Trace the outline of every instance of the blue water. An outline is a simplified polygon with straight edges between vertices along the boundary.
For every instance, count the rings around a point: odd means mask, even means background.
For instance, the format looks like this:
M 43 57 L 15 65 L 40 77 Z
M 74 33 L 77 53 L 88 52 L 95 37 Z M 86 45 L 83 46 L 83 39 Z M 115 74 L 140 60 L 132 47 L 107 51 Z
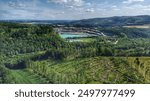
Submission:
M 71 33 L 61 33 L 60 36 L 65 39 L 68 38 L 77 38 L 84 37 L 88 37 L 88 34 L 84 33 L 79 34 Z

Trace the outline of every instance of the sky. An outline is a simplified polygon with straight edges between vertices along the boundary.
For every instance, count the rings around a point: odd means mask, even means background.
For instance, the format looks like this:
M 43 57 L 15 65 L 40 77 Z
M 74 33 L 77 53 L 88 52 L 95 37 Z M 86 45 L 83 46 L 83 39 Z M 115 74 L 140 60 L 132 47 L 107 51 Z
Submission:
M 99 18 L 115 16 L 128 16 L 145 15 L 149 15 L 150 13 L 150 0 L 0 0 L 0 20 L 75 20 L 93 18 Z

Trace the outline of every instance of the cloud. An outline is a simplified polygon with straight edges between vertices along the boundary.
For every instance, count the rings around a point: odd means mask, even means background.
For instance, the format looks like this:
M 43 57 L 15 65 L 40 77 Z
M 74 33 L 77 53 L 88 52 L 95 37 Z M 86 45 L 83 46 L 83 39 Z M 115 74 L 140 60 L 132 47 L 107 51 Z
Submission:
M 49 0 L 49 2 L 56 3 L 57 4 L 61 4 L 71 6 L 82 6 L 84 2 L 83 0 Z
M 137 2 L 144 2 L 144 0 L 127 0 L 125 1 L 122 2 L 126 4 L 131 4 Z
M 94 8 L 89 8 L 91 9 L 87 9 L 86 12 L 94 12 L 95 11 Z
M 131 10 L 131 9 L 135 10 L 139 9 L 140 10 L 145 10 L 143 9 L 147 10 L 145 9 L 150 9 L 150 5 L 145 5 L 137 4 L 135 5 L 123 7 L 127 9 L 127 10 Z
M 113 5 L 112 8 L 117 8 L 117 6 L 115 5 Z
M 63 19 L 67 20 L 78 19 L 82 19 L 98 17 L 102 17 L 119 16 L 138 15 L 145 15 L 150 14 L 150 4 L 148 4 L 148 1 L 144 0 L 115 0 L 117 1 L 109 0 L 64 0 L 0 0 L 0 19 L 44 19 L 59 20 L 63 20 Z
M 10 1 L 9 3 L 8 1 L 8 6 L 14 8 L 26 8 L 28 6 L 23 3 L 19 2 L 14 2 Z
M 49 2 L 58 3 L 59 4 L 63 4 L 68 2 L 68 0 L 49 0 Z

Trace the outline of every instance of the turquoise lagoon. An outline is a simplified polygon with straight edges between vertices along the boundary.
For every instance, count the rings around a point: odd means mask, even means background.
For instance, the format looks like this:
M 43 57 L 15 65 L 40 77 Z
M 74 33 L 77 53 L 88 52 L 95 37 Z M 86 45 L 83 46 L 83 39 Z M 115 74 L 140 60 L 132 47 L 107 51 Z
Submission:
M 65 39 L 70 38 L 70 39 L 73 38 L 77 38 L 88 37 L 89 35 L 85 33 L 61 33 L 60 36 Z

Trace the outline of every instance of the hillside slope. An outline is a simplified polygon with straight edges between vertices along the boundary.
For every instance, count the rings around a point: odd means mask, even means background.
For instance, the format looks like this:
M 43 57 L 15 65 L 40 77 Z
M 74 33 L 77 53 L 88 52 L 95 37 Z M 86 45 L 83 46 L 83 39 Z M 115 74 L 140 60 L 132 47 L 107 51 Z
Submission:
M 111 26 L 117 26 L 132 25 L 137 25 L 150 24 L 150 16 L 146 15 L 142 15 L 144 16 L 122 16 L 118 17 L 120 16 L 113 17 L 103 18 L 99 18 L 85 19 L 77 21 L 74 21 L 69 24 L 77 25 L 79 25 L 88 26 L 86 25 L 93 26 L 104 26 L 102 27 Z
M 62 84 L 81 84 L 79 83 L 86 84 L 91 84 L 95 83 L 100 84 L 108 83 L 115 84 L 144 83 L 150 83 L 150 74 L 149 70 L 150 62 L 150 58 L 146 57 L 137 58 L 135 57 L 127 57 L 129 58 L 121 57 L 92 57 L 90 58 L 81 58 L 69 60 L 59 61 L 49 59 L 41 60 L 29 60 L 25 62 L 26 66 L 25 69 L 18 69 L 13 70 L 13 67 L 11 70 L 9 74 L 9 76 L 13 77 L 12 81 L 15 83 L 41 83 Z M 15 60 L 15 57 L 11 58 Z

